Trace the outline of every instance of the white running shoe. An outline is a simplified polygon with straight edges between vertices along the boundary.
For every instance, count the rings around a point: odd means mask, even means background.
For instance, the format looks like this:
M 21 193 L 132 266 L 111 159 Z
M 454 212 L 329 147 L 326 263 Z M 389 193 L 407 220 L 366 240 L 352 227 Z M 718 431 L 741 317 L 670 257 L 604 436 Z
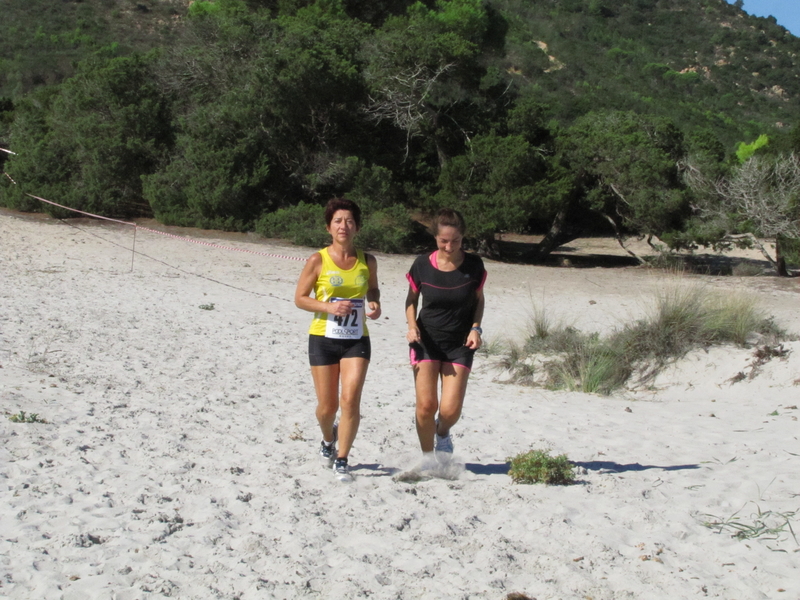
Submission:
M 348 461 L 347 458 L 336 458 L 333 464 L 333 471 L 337 479 L 342 482 L 353 482 L 353 477 L 349 471 Z
M 445 453 L 452 454 L 454 450 L 454 447 L 452 439 L 450 435 L 442 436 L 435 434 L 435 449 L 436 453 Z
M 329 446 L 323 441 L 321 443 L 319 452 L 320 462 L 323 468 L 331 468 L 337 455 L 338 427 L 338 423 L 335 423 L 333 427 L 333 441 Z

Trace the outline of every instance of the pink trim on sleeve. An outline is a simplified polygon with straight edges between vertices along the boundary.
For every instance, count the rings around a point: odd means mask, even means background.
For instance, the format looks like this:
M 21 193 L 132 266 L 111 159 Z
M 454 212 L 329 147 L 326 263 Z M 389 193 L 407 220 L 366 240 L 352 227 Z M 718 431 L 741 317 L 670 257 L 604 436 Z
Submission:
M 488 273 L 485 269 L 480 283 L 477 289 L 480 290 L 484 287 L 485 282 L 487 278 Z
M 413 279 L 410 273 L 406 273 L 406 278 L 414 292 L 419 293 L 420 291 L 418 287 L 413 280 Z

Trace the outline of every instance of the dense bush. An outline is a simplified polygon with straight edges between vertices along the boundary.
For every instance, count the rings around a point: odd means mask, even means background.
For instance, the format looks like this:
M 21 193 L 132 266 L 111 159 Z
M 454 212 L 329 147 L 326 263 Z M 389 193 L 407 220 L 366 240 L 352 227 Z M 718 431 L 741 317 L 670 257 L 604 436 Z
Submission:
M 540 449 L 533 449 L 527 452 L 522 453 L 508 459 L 510 464 L 509 475 L 514 483 L 526 484 L 543 483 L 549 485 L 567 485 L 573 483 L 575 475 L 573 465 L 565 455 L 552 456 L 548 450 Z
M 290 240 L 293 244 L 320 248 L 329 244 L 331 239 L 325 228 L 324 210 L 322 206 L 301 202 L 296 205 L 286 208 L 282 208 L 270 213 L 266 213 L 256 222 L 255 229 L 257 233 L 269 238 L 280 238 Z
M 401 205 L 395 205 L 376 211 L 368 211 L 365 216 L 364 222 L 357 238 L 358 245 L 365 248 L 390 253 L 407 252 L 413 248 L 412 230 L 412 222 L 406 208 Z
M 265 192 L 273 172 L 273 159 L 268 155 L 269 141 L 266 132 L 253 126 L 253 113 L 248 102 L 223 102 L 217 104 L 205 105 L 185 120 L 185 131 L 179 136 L 169 163 L 158 172 L 144 178 L 144 196 L 149 200 L 156 218 L 168 224 L 227 229 L 246 229 L 269 205 L 269 198 Z
M 546 167 L 545 162 L 539 152 L 521 136 L 501 136 L 491 133 L 484 136 L 475 136 L 467 153 L 452 159 L 443 167 L 439 180 L 441 190 L 436 198 L 436 204 L 440 206 L 459 206 L 470 226 L 469 236 L 484 240 L 491 240 L 496 232 L 525 230 L 530 214 L 538 209 L 535 183 L 544 177 Z
M 682 219 L 687 213 L 688 197 L 678 169 L 678 162 L 685 154 L 683 133 L 669 120 L 626 112 L 608 111 L 590 113 L 576 121 L 563 137 L 563 152 L 571 167 L 576 170 L 587 191 L 586 197 L 592 209 L 602 214 L 618 227 L 643 233 L 660 235 L 669 230 L 680 227 Z
M 264 214 L 257 222 L 255 228 L 258 233 L 266 237 L 288 239 L 294 244 L 314 247 L 323 247 L 331 243 L 330 235 L 326 232 L 324 220 L 324 210 L 322 206 L 300 202 L 295 206 L 279 209 L 273 212 Z M 357 236 L 356 243 L 361 248 L 387 252 L 400 252 L 410 250 L 412 233 L 411 220 L 405 207 L 397 205 L 381 209 L 364 211 L 362 227 Z
M 142 198 L 141 176 L 155 171 L 172 141 L 170 105 L 153 82 L 152 68 L 156 55 L 116 57 L 101 53 L 82 63 L 78 74 L 60 87 L 43 90 L 19 103 L 10 136 L 16 154 L 7 166 L 8 173 L 21 184 L 9 189 L 7 199 L 8 206 L 23 209 L 30 207 L 30 201 L 23 192 L 30 191 L 62 204 L 109 216 L 122 217 L 151 214 L 151 208 Z

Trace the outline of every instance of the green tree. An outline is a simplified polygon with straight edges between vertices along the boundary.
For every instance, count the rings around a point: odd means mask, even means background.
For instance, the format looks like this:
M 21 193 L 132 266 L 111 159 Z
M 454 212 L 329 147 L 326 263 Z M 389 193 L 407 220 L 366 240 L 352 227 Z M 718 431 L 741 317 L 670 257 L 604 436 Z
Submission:
M 14 147 L 15 155 L 8 156 L 4 169 L 14 174 L 15 185 L 10 178 L 0 177 L 0 189 L 4 190 L 0 198 L 5 206 L 24 211 L 43 211 L 42 203 L 26 195 L 23 190 L 29 190 L 37 195 L 45 197 L 55 197 L 62 188 L 62 182 L 68 179 L 76 166 L 68 149 L 47 139 L 50 129 L 48 118 L 52 103 L 58 92 L 56 87 L 39 88 L 16 103 L 14 118 L 8 134 L 9 146 Z
M 21 103 L 10 135 L 17 154 L 9 161 L 8 172 L 20 185 L 9 192 L 9 200 L 14 207 L 27 208 L 32 205 L 22 191 L 28 190 L 68 206 L 109 216 L 125 217 L 151 214 L 149 207 L 142 197 L 141 176 L 155 171 L 165 151 L 172 142 L 169 104 L 153 82 L 152 67 L 154 56 L 108 57 L 98 54 L 80 65 L 78 72 L 61 86 L 42 95 L 45 103 L 32 99 Z
M 629 112 L 608 111 L 590 113 L 578 119 L 559 141 L 563 155 L 575 173 L 583 193 L 583 198 L 586 208 L 602 216 L 613 226 L 620 244 L 624 247 L 622 235 L 625 231 L 649 236 L 662 234 L 679 227 L 688 210 L 686 188 L 679 171 L 679 162 L 685 153 L 682 133 L 670 122 Z
M 13 121 L 14 109 L 14 103 L 8 98 L 4 98 L 0 97 L 0 172 L 2 170 L 6 160 L 10 155 L 2 151 L 2 149 L 8 150 L 10 126 Z
M 376 122 L 387 121 L 405 133 L 407 154 L 412 139 L 418 137 L 431 140 L 435 146 L 439 165 L 444 166 L 451 153 L 448 148 L 448 131 L 464 142 L 468 137 L 463 131 L 464 124 L 453 118 L 453 109 L 458 103 L 469 102 L 469 90 L 477 85 L 481 70 L 475 62 L 481 44 L 488 31 L 489 16 L 480 0 L 440 0 L 432 10 L 419 2 L 410 8 L 407 15 L 389 18 L 366 46 L 364 52 L 367 61 L 365 76 L 370 92 L 369 114 Z
M 761 134 L 754 142 L 748 144 L 744 142 L 740 142 L 737 147 L 736 154 L 737 158 L 742 165 L 749 160 L 758 150 L 768 145 L 770 141 L 769 137 L 765 134 Z
M 302 198 L 313 200 L 337 192 L 346 168 L 346 150 L 362 127 L 358 109 L 365 96 L 355 56 L 367 27 L 348 18 L 338 2 L 319 2 L 273 20 L 267 12 L 256 16 L 225 12 L 206 13 L 198 22 L 194 43 L 171 57 L 163 76 L 193 101 L 185 103 L 178 142 L 168 167 L 146 179 L 146 194 L 160 218 L 187 224 L 239 229 L 249 229 L 262 212 L 295 203 Z
M 268 134 L 261 129 L 253 126 L 257 121 L 244 98 L 233 92 L 221 98 L 220 102 L 203 106 L 184 120 L 184 130 L 178 138 L 172 160 L 166 167 L 144 178 L 144 192 L 150 203 L 157 219 L 169 224 L 237 230 L 246 229 L 265 207 L 269 199 L 263 194 L 272 173 L 274 161 L 266 151 L 269 145 Z
M 523 137 L 517 135 L 501 136 L 492 133 L 477 136 L 473 139 L 467 154 L 455 157 L 443 167 L 439 180 L 441 190 L 436 198 L 437 205 L 455 207 L 462 211 L 470 226 L 469 236 L 478 239 L 483 251 L 493 251 L 492 244 L 495 234 L 504 231 L 519 232 L 527 229 L 530 218 L 536 207 L 536 181 L 542 178 L 545 167 L 544 160 L 535 147 L 531 146 Z

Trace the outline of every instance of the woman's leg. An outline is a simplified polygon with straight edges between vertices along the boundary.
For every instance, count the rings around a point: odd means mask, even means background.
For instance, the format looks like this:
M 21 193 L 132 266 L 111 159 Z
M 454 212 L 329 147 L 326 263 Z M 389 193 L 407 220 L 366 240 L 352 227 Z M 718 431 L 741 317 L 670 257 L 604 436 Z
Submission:
M 441 368 L 442 390 L 439 408 L 438 427 L 437 433 L 441 438 L 449 435 L 450 429 L 460 418 L 463 406 L 470 370 L 460 365 L 452 363 L 442 363 Z
M 338 363 L 332 365 L 312 366 L 311 370 L 318 402 L 316 415 L 324 440 L 328 442 L 333 442 L 333 427 L 339 406 L 339 383 L 340 367 Z
M 360 421 L 360 401 L 369 364 L 369 360 L 362 358 L 344 358 L 340 362 L 341 393 L 339 403 L 341 410 L 338 433 L 339 439 L 338 458 L 347 458 L 356 436 Z
M 416 428 L 423 453 L 433 452 L 436 414 L 439 408 L 438 391 L 439 372 L 443 364 L 438 361 L 418 362 L 413 368 L 415 381 L 416 401 Z

